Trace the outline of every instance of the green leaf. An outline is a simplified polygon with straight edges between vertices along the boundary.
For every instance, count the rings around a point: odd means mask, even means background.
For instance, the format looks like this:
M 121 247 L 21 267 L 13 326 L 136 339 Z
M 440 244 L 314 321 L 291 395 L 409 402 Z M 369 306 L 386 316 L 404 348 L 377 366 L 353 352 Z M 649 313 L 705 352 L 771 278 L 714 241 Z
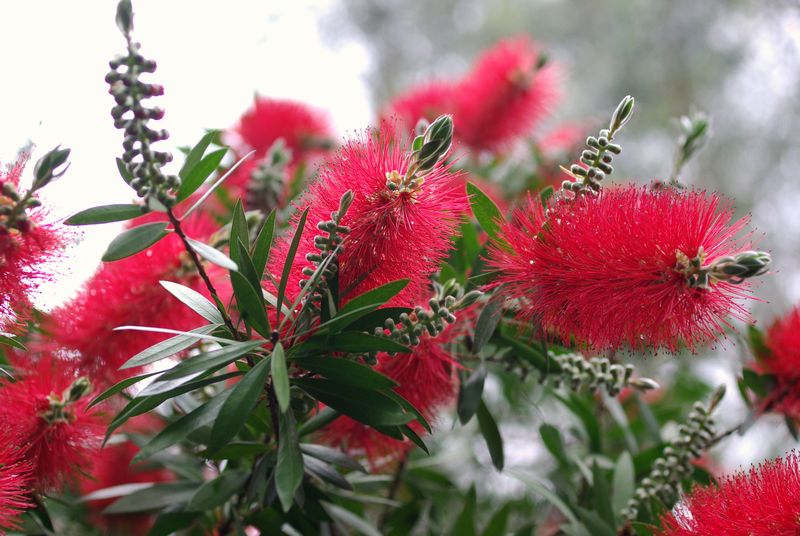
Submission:
M 230 390 L 230 394 L 220 410 L 219 415 L 213 425 L 207 448 L 211 453 L 221 448 L 237 434 L 245 424 L 264 390 L 264 385 L 267 378 L 269 359 L 262 359 L 238 382 Z
M 178 335 L 158 343 L 146 349 L 132 357 L 124 364 L 120 368 L 121 370 L 145 365 L 153 363 L 171 356 L 192 346 L 199 342 L 198 338 L 184 335 Z M 214 331 L 220 325 L 214 324 L 202 326 L 194 329 L 190 333 L 203 334 L 208 334 Z
M 274 235 L 276 216 L 276 212 L 274 208 L 267 218 L 263 226 L 256 239 L 255 248 L 253 252 L 253 263 L 260 281 L 263 276 L 268 260 Z
M 613 493 L 612 498 L 612 508 L 614 512 L 618 514 L 626 507 L 628 502 L 633 496 L 634 490 L 636 483 L 634 466 L 631 454 L 627 451 L 623 451 L 617 460 L 614 468 L 612 486 Z
M 495 339 L 500 345 L 510 347 L 515 351 L 515 355 L 524 360 L 543 374 L 552 374 L 560 372 L 558 365 L 554 360 L 548 358 L 547 354 L 538 348 L 534 348 L 522 342 L 503 334 L 499 334 Z
M 177 200 L 181 201 L 187 198 L 199 188 L 206 180 L 219 166 L 228 150 L 227 148 L 222 148 L 206 155 L 181 177 L 181 184 L 178 191 Z
M 748 325 L 748 339 L 751 351 L 758 361 L 770 357 L 771 352 L 765 341 L 764 333 L 755 326 L 751 324 L 752 325 Z
M 309 208 L 305 208 L 298 221 L 297 227 L 288 251 L 284 264 L 281 277 L 279 284 L 277 298 L 277 306 L 278 316 L 280 316 L 290 273 L 293 265 L 295 257 L 303 232 L 308 214 Z
M 18 340 L 14 338 L 5 336 L 0 334 L 0 345 L 4 345 L 24 351 L 26 351 L 26 347 Z
M 485 379 L 487 374 L 486 367 L 482 364 L 465 380 L 462 379 L 460 386 L 457 407 L 457 411 L 460 423 L 464 425 L 470 420 L 477 410 L 481 402 Z
M 217 249 L 204 243 L 188 238 L 187 240 L 195 252 L 208 261 L 227 270 L 236 271 L 239 269 L 236 263 L 233 261 L 226 255 Z
M 611 496 L 607 479 L 605 474 L 596 461 L 592 464 L 593 484 L 592 492 L 594 500 L 594 510 L 600 517 L 603 521 L 611 527 L 615 526 L 614 515 L 611 504 Z
M 501 212 L 495 204 L 482 190 L 472 183 L 467 183 L 467 192 L 470 198 L 470 204 L 474 215 L 483 229 L 491 237 L 495 239 L 502 240 L 499 235 L 500 224 L 504 219 Z
M 64 221 L 64 224 L 76 226 L 98 224 L 128 220 L 142 215 L 145 211 L 141 205 L 131 204 L 111 204 L 89 208 L 75 214 Z
M 92 401 L 88 407 L 92 407 L 97 404 L 105 400 L 142 380 L 160 373 L 159 371 L 156 371 L 128 378 L 117 383 L 103 392 Z
M 603 518 L 594 511 L 579 507 L 576 507 L 577 512 L 584 523 L 585 527 L 591 536 L 616 536 L 616 532 L 613 527 L 613 525 L 609 525 Z
M 192 497 L 200 484 L 193 482 L 173 482 L 171 483 L 156 484 L 146 489 L 134 492 L 120 499 L 104 510 L 103 514 L 119 514 L 158 510 L 166 507 L 184 503 Z
M 481 536 L 505 536 L 508 519 L 511 509 L 511 503 L 505 503 L 500 509 L 495 512 L 483 532 Z
M 344 386 L 340 383 L 325 379 L 298 379 L 293 382 L 311 396 L 336 410 L 370 426 L 396 426 L 405 424 L 414 419 L 412 414 L 404 412 L 401 406 L 383 393 L 351 386 Z
M 205 319 L 214 324 L 223 324 L 224 320 L 221 314 L 214 304 L 197 291 L 177 283 L 163 280 L 158 282 L 169 292 L 179 300 Z
M 240 257 L 239 245 L 240 241 L 245 244 L 246 248 L 249 248 L 249 229 L 245 213 L 240 199 L 237 202 L 234 208 L 231 223 L 229 242 L 229 252 L 232 259 L 238 262 Z
M 504 456 L 503 441 L 496 423 L 493 417 L 484 403 L 481 401 L 476 413 L 478 420 L 479 428 L 486 442 L 493 464 L 498 471 L 502 471 L 504 466 Z
M 399 427 L 402 434 L 408 438 L 417 446 L 427 454 L 431 454 L 429 450 L 423 439 L 408 425 L 403 425 Z
M 303 344 L 303 350 L 314 349 L 318 349 L 330 352 L 335 351 L 354 353 L 381 352 L 402 353 L 411 353 L 411 349 L 390 339 L 353 331 L 348 331 L 333 335 L 329 338 L 318 338 L 312 339 Z
M 238 470 L 229 470 L 223 472 L 216 478 L 206 482 L 198 489 L 189 502 L 186 508 L 186 510 L 200 512 L 211 510 L 222 505 L 232 496 L 237 492 L 241 491 L 248 478 L 248 473 Z
M 199 163 L 205 153 L 206 150 L 219 134 L 219 131 L 215 130 L 209 130 L 189 152 L 179 172 L 179 177 L 182 179 L 186 178 L 193 168 Z
M 323 461 L 332 464 L 361 472 L 367 475 L 368 471 L 362 465 L 353 459 L 341 452 L 332 448 L 321 445 L 306 443 L 301 443 L 299 446 L 301 451 L 306 455 Z
M 547 186 L 540 191 L 539 194 L 542 205 L 546 207 L 549 200 L 555 193 L 555 189 L 551 186 Z
M 544 424 L 540 426 L 539 432 L 543 442 L 548 451 L 556 458 L 561 465 L 566 466 L 570 465 L 569 461 L 565 454 L 566 450 L 565 446 L 561 437 L 560 431 L 555 427 L 549 424 Z
M 199 372 L 204 372 L 215 369 L 218 369 L 230 363 L 261 346 L 265 341 L 256 340 L 256 341 L 237 342 L 219 349 L 193 356 L 181 362 L 161 375 L 156 381 L 166 381 L 187 376 Z
M 88 502 L 115 498 L 127 495 L 140 490 L 152 487 L 153 483 L 151 482 L 138 482 L 112 486 L 95 491 L 81 497 L 80 496 L 79 502 Z
M 478 353 L 489 340 L 494 332 L 499 321 L 502 316 L 503 304 L 501 300 L 497 299 L 491 299 L 482 310 L 479 316 L 475 329 L 472 348 L 474 353 Z
M 238 272 L 230 272 L 231 280 L 238 308 L 242 318 L 247 325 L 266 338 L 271 337 L 271 331 L 269 321 L 263 299 L 263 295 L 259 293 L 260 288 L 256 290 L 244 275 Z
M 370 389 L 388 389 L 398 386 L 397 382 L 365 365 L 346 359 L 331 357 L 304 357 L 296 361 L 297 365 L 307 370 L 343 384 L 352 385 Z
M 401 292 L 409 284 L 409 279 L 401 279 L 383 285 L 372 290 L 366 292 L 352 299 L 340 309 L 339 314 L 343 314 L 367 306 L 379 307 Z
M 315 414 L 301 425 L 298 434 L 301 437 L 308 435 L 326 426 L 342 415 L 329 407 L 326 407 L 321 409 Z
M 573 394 L 567 397 L 555 392 L 554 396 L 563 403 L 580 419 L 583 425 L 589 441 L 589 446 L 592 452 L 602 452 L 602 441 L 599 422 L 592 406 L 587 402 L 586 398 L 579 395 Z
M 140 449 L 132 462 L 141 461 L 185 438 L 190 433 L 199 428 L 212 424 L 217 417 L 222 406 L 230 395 L 230 391 L 222 391 L 212 399 L 168 425 Z
M 353 491 L 353 485 L 347 480 L 337 471 L 329 465 L 309 456 L 303 456 L 304 469 L 321 479 L 339 488 L 344 489 L 349 491 Z
M 420 411 L 415 407 L 406 399 L 394 390 L 386 390 L 382 393 L 397 403 L 406 411 L 413 415 L 419 424 L 421 424 L 428 433 L 432 433 L 432 428 Z
M 374 527 L 371 523 L 352 512 L 335 504 L 323 502 L 322 505 L 329 516 L 342 524 L 354 529 L 359 533 L 365 536 L 381 536 L 381 532 Z
M 196 519 L 202 515 L 200 512 L 179 512 L 164 512 L 159 515 L 149 532 L 148 531 L 147 536 L 171 536 L 181 529 L 186 528 Z
M 281 343 L 277 343 L 273 349 L 271 363 L 271 371 L 273 386 L 280 410 L 285 413 L 289 407 L 290 395 L 289 391 L 290 389 L 288 374 L 284 350 Z
M 110 262 L 122 259 L 133 255 L 150 247 L 168 234 L 166 222 L 156 222 L 142 225 L 125 231 L 112 240 L 102 258 L 102 262 Z
M 766 397 L 775 384 L 774 376 L 768 375 L 761 375 L 754 371 L 748 368 L 744 368 L 742 372 L 743 374 L 743 382 L 748 388 L 761 398 Z
M 275 484 L 278 497 L 284 512 L 288 512 L 291 508 L 295 492 L 302 482 L 304 470 L 304 466 L 299 444 L 295 420 L 292 412 L 284 412 L 279 415 L 279 427 L 280 433 L 277 460 L 275 471 Z
M 130 184 L 133 178 L 133 177 L 127 167 L 127 164 L 120 158 L 116 158 L 116 163 L 118 171 L 120 175 L 126 183 L 126 184 Z
M 474 485 L 470 489 L 465 500 L 462 504 L 462 508 L 456 519 L 455 523 L 451 530 L 451 534 L 462 536 L 476 536 L 477 532 L 475 520 L 476 500 L 476 493 Z
M 560 511 L 568 521 L 576 525 L 580 524 L 575 514 L 566 503 L 542 483 L 534 475 L 529 475 L 517 470 L 513 470 L 507 473 L 521 481 L 534 491 L 543 497 Z

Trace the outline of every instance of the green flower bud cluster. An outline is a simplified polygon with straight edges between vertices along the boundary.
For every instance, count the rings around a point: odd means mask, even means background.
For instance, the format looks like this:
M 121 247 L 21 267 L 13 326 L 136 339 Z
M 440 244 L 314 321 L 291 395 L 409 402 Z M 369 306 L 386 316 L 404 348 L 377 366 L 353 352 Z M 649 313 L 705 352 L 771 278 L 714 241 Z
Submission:
M 35 192 L 44 187 L 54 180 L 60 177 L 66 172 L 68 165 L 62 168 L 66 163 L 70 153 L 70 149 L 61 149 L 57 146 L 38 160 L 34 168 L 34 178 L 31 188 L 22 195 L 11 182 L 0 181 L 0 236 L 7 234 L 12 230 L 24 233 L 31 229 L 32 223 L 26 211 L 41 205 L 40 201 L 34 197 Z
M 651 499 L 658 499 L 670 508 L 677 499 L 682 489 L 682 480 L 688 477 L 693 471 L 692 461 L 700 457 L 705 450 L 711 445 L 716 432 L 715 424 L 711 415 L 724 394 L 724 386 L 720 386 L 715 392 L 707 406 L 699 402 L 695 403 L 688 417 L 688 422 L 679 427 L 677 438 L 664 448 L 662 456 L 656 459 L 648 476 L 643 479 L 626 506 L 621 512 L 622 518 L 627 521 L 635 520 L 641 507 L 648 504 Z
M 354 195 L 352 190 L 348 190 L 340 199 L 338 210 L 331 213 L 330 220 L 318 223 L 317 229 L 325 233 L 314 236 L 314 243 L 319 252 L 306 254 L 306 260 L 312 263 L 313 267 L 305 267 L 301 273 L 311 278 L 329 257 L 338 255 L 341 250 L 344 237 L 350 232 L 350 228 L 341 224 L 352 203 Z M 318 311 L 317 303 L 321 302 L 331 278 L 336 274 L 338 267 L 335 257 L 326 262 L 323 270 L 308 293 L 311 307 Z M 300 287 L 304 288 L 308 280 L 300 280 Z
M 558 371 L 541 376 L 542 382 L 548 381 L 558 388 L 563 384 L 574 391 L 583 390 L 596 391 L 601 389 L 606 391 L 610 396 L 617 396 L 623 388 L 629 387 L 642 391 L 658 388 L 658 384 L 654 380 L 647 378 L 633 378 L 634 369 L 633 365 L 612 364 L 608 358 L 598 357 L 587 359 L 582 355 L 577 353 L 557 354 L 550 352 L 549 356 L 555 363 Z
M 412 144 L 411 157 L 407 171 L 403 176 L 396 170 L 386 173 L 386 186 L 389 191 L 399 194 L 406 193 L 410 195 L 412 202 L 415 198 L 416 192 L 420 190 L 424 182 L 424 176 L 432 170 L 438 162 L 446 158 L 452 148 L 453 130 L 453 121 L 451 115 L 442 115 L 428 125 L 422 123 L 417 125 L 418 132 L 424 126 L 424 132 L 416 136 Z
M 247 206 L 254 210 L 259 210 L 266 214 L 279 205 L 285 182 L 285 170 L 291 160 L 292 154 L 290 149 L 286 145 L 283 138 L 278 138 L 269 149 L 265 157 L 259 161 L 256 167 L 251 173 L 247 188 Z
M 573 180 L 565 180 L 562 184 L 562 190 L 573 192 L 577 195 L 587 194 L 596 195 L 601 190 L 601 181 L 613 172 L 612 162 L 613 156 L 621 153 L 621 146 L 611 142 L 621 127 L 625 125 L 632 115 L 635 102 L 633 97 L 627 95 L 619 104 L 613 114 L 607 129 L 602 129 L 597 137 L 591 136 L 586 139 L 587 148 L 581 152 L 580 162 L 587 167 L 575 163 L 568 169 L 561 167 L 562 171 L 571 176 Z
M 399 323 L 390 318 L 386 320 L 384 326 L 375 328 L 375 335 L 389 338 L 407 346 L 415 346 L 419 344 L 422 336 L 426 333 L 431 337 L 436 337 L 457 320 L 454 312 L 468 307 L 473 304 L 484 294 L 480 291 L 476 290 L 468 292 L 452 278 L 445 283 L 433 282 L 434 290 L 434 296 L 429 300 L 427 309 L 417 305 L 411 313 L 402 313 L 399 318 Z
M 715 283 L 725 281 L 734 284 L 740 284 L 747 279 L 763 275 L 767 272 L 772 258 L 768 253 L 760 251 L 744 251 L 731 256 L 726 256 L 716 259 L 710 264 L 704 266 L 706 255 L 702 247 L 700 247 L 696 256 L 692 258 L 680 251 L 676 251 L 676 265 L 675 270 L 684 275 L 689 287 L 707 290 Z
M 69 411 L 69 406 L 77 402 L 82 398 L 91 392 L 92 386 L 88 378 L 84 377 L 79 377 L 69 386 L 63 391 L 60 397 L 52 392 L 48 398 L 49 406 L 47 410 L 39 416 L 49 424 L 53 424 L 61 422 L 71 422 L 74 418 L 74 414 Z
M 159 120 L 164 116 L 164 110 L 157 107 L 148 108 L 142 103 L 145 99 L 163 95 L 163 86 L 143 82 L 140 78 L 142 74 L 155 73 L 156 63 L 143 57 L 139 52 L 140 44 L 131 41 L 132 17 L 130 1 L 124 0 L 118 4 L 117 22 L 127 41 L 127 52 L 108 62 L 111 69 L 105 79 L 109 86 L 109 92 L 114 98 L 116 104 L 111 111 L 115 127 L 124 131 L 122 161 L 128 173 L 126 180 L 140 198 L 153 197 L 163 205 L 169 207 L 175 204 L 175 192 L 181 183 L 176 175 L 165 175 L 160 168 L 173 159 L 169 152 L 156 151 L 151 147 L 156 142 L 167 139 L 169 135 L 167 131 L 151 129 L 148 125 L 150 120 Z

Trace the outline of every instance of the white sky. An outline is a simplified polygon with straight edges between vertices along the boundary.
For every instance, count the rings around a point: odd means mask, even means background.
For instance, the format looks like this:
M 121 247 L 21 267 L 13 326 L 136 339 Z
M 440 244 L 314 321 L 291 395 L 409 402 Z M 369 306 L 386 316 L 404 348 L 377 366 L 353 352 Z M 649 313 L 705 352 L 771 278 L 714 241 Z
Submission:
M 363 75 L 368 65 L 368 56 L 361 44 L 345 44 L 334 50 L 322 42 L 316 20 L 330 8 L 331 0 L 238 1 L 134 0 L 135 22 L 134 38 L 142 43 L 142 55 L 158 62 L 158 71 L 149 79 L 165 86 L 165 96 L 156 100 L 167 112 L 159 126 L 170 130 L 171 139 L 160 144 L 177 155 L 176 147 L 196 143 L 205 128 L 223 128 L 231 126 L 252 101 L 254 93 L 304 101 L 328 111 L 339 132 L 365 127 L 372 117 Z M 122 133 L 114 129 L 109 110 L 114 105 L 104 80 L 110 57 L 123 51 L 125 42 L 114 23 L 116 0 L 93 0 L 79 2 L 39 1 L 1 2 L 0 67 L 4 80 L 0 96 L 0 163 L 13 162 L 18 149 L 30 140 L 38 146 L 32 160 L 59 143 L 72 149 L 70 171 L 58 182 L 47 187 L 44 196 L 60 218 L 94 205 L 132 201 L 132 192 L 118 176 L 114 160 L 121 152 Z M 108 242 L 117 234 L 120 225 L 86 227 L 82 243 L 69 255 L 76 260 L 63 263 L 71 271 L 56 284 L 43 288 L 40 303 L 46 307 L 63 301 L 94 270 Z

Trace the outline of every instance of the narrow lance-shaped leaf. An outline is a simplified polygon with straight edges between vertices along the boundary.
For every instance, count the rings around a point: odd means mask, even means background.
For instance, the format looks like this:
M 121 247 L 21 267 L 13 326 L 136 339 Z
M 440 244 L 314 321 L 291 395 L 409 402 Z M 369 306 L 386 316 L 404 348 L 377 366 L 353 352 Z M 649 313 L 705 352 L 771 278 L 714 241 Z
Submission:
M 168 234 L 166 222 L 156 222 L 142 225 L 125 231 L 112 240 L 102 258 L 103 262 L 110 262 L 122 259 L 143 251 L 157 242 Z
M 301 215 L 293 238 L 289 248 L 282 272 L 281 278 L 279 285 L 277 299 L 277 307 L 278 315 L 280 315 L 287 285 L 289 278 L 289 274 L 293 266 L 295 257 L 302 236 L 309 210 L 307 207 Z
M 78 212 L 64 221 L 65 224 L 74 226 L 98 224 L 128 220 L 142 215 L 146 211 L 143 206 L 134 204 L 114 204 L 94 207 Z
M 496 422 L 483 401 L 481 401 L 476 413 L 478 420 L 479 428 L 486 442 L 493 464 L 498 471 L 502 471 L 504 466 L 504 454 L 503 441 Z
M 253 288 L 249 281 L 240 272 L 231 272 L 231 280 L 238 308 L 243 320 L 253 329 L 266 338 L 269 338 L 271 334 L 270 324 L 267 315 L 263 300 L 263 295 L 259 295 L 259 290 Z
M 220 312 L 210 301 L 201 294 L 192 289 L 177 283 L 169 281 L 160 281 L 159 283 L 169 292 L 179 300 L 205 319 L 212 323 L 218 324 L 222 324 L 224 321 Z
M 495 204 L 482 190 L 472 183 L 467 183 L 467 191 L 473 213 L 483 229 L 489 236 L 495 239 L 499 239 L 499 222 L 503 221 L 502 214 Z
M 274 208 L 267 218 L 263 226 L 256 239 L 256 242 L 252 257 L 253 263 L 259 278 L 263 278 L 266 265 L 268 261 L 269 254 L 272 244 L 274 234 L 276 215 Z
M 211 246 L 188 237 L 187 240 L 194 251 L 198 253 L 202 257 L 208 261 L 216 265 L 231 271 L 238 271 L 238 265 L 223 253 L 217 249 Z
M 208 450 L 213 452 L 221 448 L 236 435 L 246 422 L 264 390 L 264 386 L 269 368 L 268 359 L 261 359 L 230 391 L 230 395 L 221 408 L 218 417 L 214 423 L 208 445 Z
M 273 386 L 280 410 L 282 413 L 286 412 L 289 406 L 289 391 L 290 387 L 284 349 L 279 341 L 274 347 L 271 358 L 271 366 L 272 382 Z
M 295 420 L 291 412 L 280 413 L 279 429 L 280 433 L 278 444 L 278 454 L 275 472 L 275 484 L 279 500 L 284 511 L 289 511 L 292 505 L 295 492 L 302 482 L 304 470 L 302 455 L 299 445 Z
M 178 201 L 184 200 L 197 190 L 206 180 L 219 166 L 228 150 L 227 148 L 223 148 L 205 155 L 182 179 L 180 188 L 178 192 Z

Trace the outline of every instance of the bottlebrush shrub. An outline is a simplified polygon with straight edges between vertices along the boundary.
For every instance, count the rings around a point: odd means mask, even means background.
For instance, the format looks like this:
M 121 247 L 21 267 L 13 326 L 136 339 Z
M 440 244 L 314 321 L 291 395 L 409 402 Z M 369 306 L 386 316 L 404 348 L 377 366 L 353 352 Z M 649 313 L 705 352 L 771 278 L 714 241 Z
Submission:
M 116 13 L 126 52 L 111 61 L 108 79 L 114 125 L 124 132 L 117 170 L 138 201 L 86 209 L 65 220 L 68 226 L 126 222 L 103 256 L 103 264 L 74 299 L 47 314 L 33 310 L 13 334 L 0 335 L 0 529 L 32 534 L 485 534 L 567 533 L 572 535 L 657 534 L 663 517 L 695 483 L 708 484 L 708 450 L 745 426 L 718 433 L 721 390 L 713 391 L 677 355 L 669 374 L 641 377 L 635 359 L 658 348 L 700 350 L 722 334 L 730 318 L 745 318 L 751 278 L 765 274 L 770 258 L 749 249 L 744 220 L 733 221 L 731 203 L 720 195 L 681 187 L 679 174 L 709 130 L 704 115 L 683 121 L 672 178 L 648 188 L 630 185 L 606 186 L 634 100 L 624 97 L 599 135 L 591 136 L 557 188 L 541 188 L 556 156 L 544 149 L 574 145 L 574 133 L 529 139 L 560 91 L 554 69 L 527 38 L 504 41 L 486 53 L 461 81 L 433 83 L 387 106 L 403 116 L 362 131 L 328 153 L 333 135 L 321 111 L 261 96 L 229 132 L 210 131 L 189 149 L 173 173 L 160 109 L 156 67 L 133 38 L 133 6 L 122 0 Z M 14 242 L 13 256 L 0 257 L 2 314 L 17 313 L 39 280 L 40 259 L 57 251 L 55 242 L 27 244 L 26 239 L 49 230 L 33 201 L 39 189 L 61 174 L 68 152 L 58 148 L 39 160 L 31 189 L 18 188 L 18 170 L 3 185 L 0 226 Z M 761 526 L 780 531 L 793 514 L 789 503 L 762 509 L 757 495 L 797 469 L 795 456 L 762 469 L 739 510 L 768 518 Z M 766 353 L 790 352 L 791 321 L 764 336 L 749 328 L 752 347 L 767 367 Z M 745 371 L 741 389 L 769 393 L 774 377 Z M 511 497 L 497 493 L 492 478 L 497 470 L 520 482 Z M 709 527 L 724 531 L 738 519 L 735 511 Z M 664 516 L 664 530 L 679 527 L 688 517 Z M 703 500 L 686 502 L 699 524 Z M 748 423 L 762 413 L 758 407 L 749 415 L 724 417 Z M 480 185 L 501 200 L 502 212 Z M 508 222 L 505 206 L 518 207 Z M 659 396 L 638 396 L 657 387 Z

